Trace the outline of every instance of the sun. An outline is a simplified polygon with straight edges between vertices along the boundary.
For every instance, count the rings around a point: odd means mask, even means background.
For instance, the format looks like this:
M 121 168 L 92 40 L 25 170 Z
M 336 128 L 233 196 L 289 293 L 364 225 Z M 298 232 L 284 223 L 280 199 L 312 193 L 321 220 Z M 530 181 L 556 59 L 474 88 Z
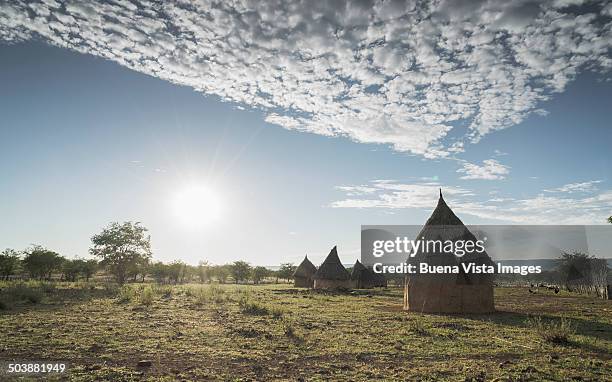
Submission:
M 216 221 L 220 218 L 223 210 L 221 201 L 217 194 L 210 188 L 204 185 L 196 184 L 198 185 L 189 185 L 182 188 L 175 194 L 173 201 L 173 210 L 176 217 L 181 223 L 190 228 L 200 228 Z

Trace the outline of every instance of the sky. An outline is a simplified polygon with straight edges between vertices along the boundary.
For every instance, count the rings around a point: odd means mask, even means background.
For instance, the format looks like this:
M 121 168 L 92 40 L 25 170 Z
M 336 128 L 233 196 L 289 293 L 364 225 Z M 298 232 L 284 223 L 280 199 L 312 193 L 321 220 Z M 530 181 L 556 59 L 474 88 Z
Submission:
M 305 254 L 319 263 L 335 244 L 344 263 L 352 263 L 359 255 L 360 225 L 423 224 L 433 209 L 441 187 L 449 205 L 468 224 L 604 224 L 612 212 L 611 87 L 612 5 L 594 1 L 568 0 L 544 2 L 441 1 L 261 2 L 61 2 L 43 1 L 0 3 L 0 217 L 0 247 L 22 249 L 38 243 L 69 257 L 87 256 L 91 236 L 113 221 L 139 221 L 150 230 L 155 260 L 222 263 L 243 259 L 259 266 L 301 261 Z M 185 225 L 190 203 L 177 214 L 176 199 L 194 185 L 204 186 L 215 195 L 203 209 L 220 206 L 216 217 L 205 224 Z M 205 215 L 199 205 L 189 217 Z

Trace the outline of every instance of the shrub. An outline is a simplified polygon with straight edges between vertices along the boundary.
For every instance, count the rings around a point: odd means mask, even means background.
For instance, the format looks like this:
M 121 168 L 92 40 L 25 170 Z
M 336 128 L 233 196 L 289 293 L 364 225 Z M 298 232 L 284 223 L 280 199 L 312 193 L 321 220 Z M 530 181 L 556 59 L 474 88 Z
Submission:
M 426 336 L 430 334 L 430 332 L 428 328 L 421 319 L 415 319 L 410 321 L 408 326 L 410 331 L 418 335 L 422 336 Z
M 547 342 L 557 344 L 565 344 L 569 343 L 569 337 L 575 333 L 575 328 L 571 321 L 564 318 L 557 320 L 546 322 L 539 316 L 536 317 L 528 318 L 526 322 L 527 327 L 533 329 L 538 336 Z
M 209 301 L 209 292 L 208 294 L 204 287 L 198 287 L 200 288 L 196 288 L 192 291 L 192 295 L 195 296 L 196 302 L 196 304 L 200 305 L 204 305 L 205 303 Z
M 34 304 L 41 302 L 43 298 L 43 294 L 41 290 L 36 287 L 32 287 L 25 283 L 18 283 L 8 288 L 4 291 L 5 297 L 5 303 L 8 303 L 9 300 L 13 302 L 26 302 Z
M 155 285 L 154 290 L 155 294 L 159 295 L 164 298 L 169 298 L 172 294 L 172 287 L 168 285 Z
M 55 292 L 56 288 L 56 284 L 52 282 L 41 282 L 40 284 L 40 288 L 44 293 L 49 294 Z
M 284 313 L 283 310 L 277 307 L 273 307 L 269 309 L 272 316 L 274 319 L 278 319 L 282 318 Z
M 146 286 L 141 290 L 140 297 L 140 303 L 143 305 L 149 306 L 153 303 L 154 297 L 154 292 L 151 286 Z
M 25 290 L 23 295 L 21 296 L 28 302 L 34 304 L 36 304 L 42 301 L 43 295 L 44 294 L 40 291 L 41 290 L 29 288 Z
M 255 315 L 266 315 L 270 313 L 269 309 L 264 305 L 257 302 L 252 301 L 248 298 L 244 297 L 240 299 L 239 304 L 240 309 L 243 313 Z
M 304 338 L 299 334 L 297 332 L 295 328 L 295 326 L 293 322 L 288 320 L 284 320 L 286 321 L 283 321 L 283 329 L 285 336 L 286 336 L 290 339 L 297 342 L 303 342 Z
M 135 296 L 135 292 L 133 288 L 132 288 L 128 285 L 123 285 L 118 291 L 117 299 L 119 303 L 127 303 L 132 301 L 133 300 Z

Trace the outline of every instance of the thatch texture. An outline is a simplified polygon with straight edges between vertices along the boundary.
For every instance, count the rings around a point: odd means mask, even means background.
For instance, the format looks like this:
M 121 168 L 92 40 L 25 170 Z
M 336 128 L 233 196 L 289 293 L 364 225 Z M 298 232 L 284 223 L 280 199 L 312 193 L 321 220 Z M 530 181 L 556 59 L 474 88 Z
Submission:
M 317 268 L 310 261 L 307 256 L 305 258 L 296 269 L 294 273 L 294 286 L 299 287 L 312 288 L 314 284 L 313 277 L 317 270 Z
M 370 269 L 366 267 L 358 260 L 357 260 L 351 271 L 351 279 L 353 287 L 359 289 L 365 289 L 377 287 L 383 287 L 387 285 L 384 276 L 375 273 Z
M 414 257 L 409 258 L 408 262 L 417 266 L 423 262 L 433 266 L 442 265 L 459 266 L 459 274 L 448 273 L 442 274 L 412 274 L 406 277 L 404 296 L 404 309 L 422 312 L 451 313 L 482 313 L 494 311 L 493 288 L 493 275 L 485 273 L 477 274 L 464 272 L 461 263 L 473 263 L 477 265 L 494 265 L 488 254 L 471 251 L 460 257 L 440 251 L 432 251 L 425 253 L 419 250 Z M 417 240 L 466 241 L 476 241 L 477 239 L 453 212 L 444 200 L 440 191 L 440 197 L 436 208 L 417 237 Z
M 339 259 L 337 252 L 337 248 L 335 246 L 313 276 L 315 289 L 326 289 L 347 288 L 351 287 L 350 275 Z

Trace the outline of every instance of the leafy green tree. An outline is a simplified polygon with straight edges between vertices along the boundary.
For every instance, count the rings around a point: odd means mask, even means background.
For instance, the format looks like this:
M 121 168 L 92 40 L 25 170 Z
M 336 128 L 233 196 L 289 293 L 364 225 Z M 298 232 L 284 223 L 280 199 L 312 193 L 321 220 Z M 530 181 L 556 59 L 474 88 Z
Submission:
M 89 259 L 87 260 L 83 260 L 82 266 L 80 270 L 82 276 L 86 278 L 86 281 L 90 281 L 88 280 L 97 272 L 98 268 L 98 261 L 94 259 Z
M 216 265 L 211 268 L 211 274 L 222 284 L 226 283 L 227 279 L 230 275 L 229 265 Z
M 608 223 L 612 224 L 612 216 L 611 216 L 607 219 Z
M 80 259 L 65 259 L 62 264 L 61 269 L 63 276 L 64 280 L 73 282 L 77 280 L 78 276 L 80 275 L 84 265 L 85 261 Z
M 251 273 L 251 268 L 250 264 L 244 261 L 236 261 L 229 266 L 230 272 L 236 284 L 242 281 L 248 281 L 249 277 Z
M 34 278 L 43 279 L 43 278 L 50 279 L 53 272 L 59 270 L 64 260 L 65 259 L 55 252 L 38 245 L 36 245 L 25 251 L 25 255 L 23 261 L 22 261 L 24 269 L 29 273 L 30 277 Z
M 150 269 L 150 273 L 156 281 L 158 283 L 165 283 L 169 275 L 169 266 L 161 262 L 156 262 L 152 264 Z
M 95 256 L 101 258 L 101 264 L 107 267 L 110 272 L 119 284 L 124 284 L 131 269 L 135 266 L 149 261 L 152 256 L 150 238 L 147 234 L 148 230 L 138 222 L 134 223 L 129 221 L 121 224 L 117 222 L 113 222 L 100 233 L 92 237 L 92 246 L 90 249 L 90 253 Z
M 8 248 L 1 252 L 0 253 L 0 279 L 7 279 L 18 271 L 20 267 L 20 253 L 12 249 Z
M 285 263 L 281 264 L 279 269 L 277 272 L 278 277 L 284 279 L 288 281 L 292 278 L 294 273 L 296 269 L 296 266 L 292 263 Z
M 270 274 L 269 270 L 266 268 L 262 266 L 257 266 L 252 269 L 252 275 L 251 277 L 254 283 L 258 284 Z

